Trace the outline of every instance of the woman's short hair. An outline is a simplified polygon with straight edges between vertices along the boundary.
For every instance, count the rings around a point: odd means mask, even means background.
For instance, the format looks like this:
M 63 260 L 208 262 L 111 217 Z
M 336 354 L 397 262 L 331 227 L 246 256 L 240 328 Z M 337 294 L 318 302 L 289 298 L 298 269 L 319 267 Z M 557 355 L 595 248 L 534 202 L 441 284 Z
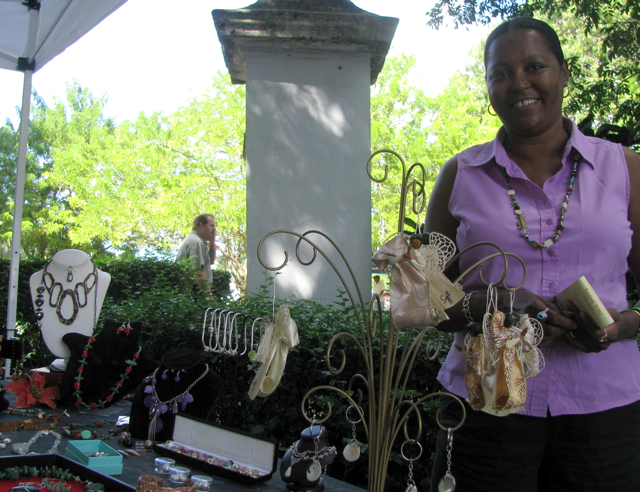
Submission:
M 210 218 L 216 219 L 212 215 L 207 213 L 202 213 L 204 214 L 199 214 L 194 220 L 193 222 L 192 229 L 195 230 L 199 229 L 201 226 L 206 225 L 209 221 Z
M 485 42 L 484 53 L 484 62 L 486 70 L 488 54 L 491 44 L 500 36 L 514 30 L 535 30 L 542 36 L 551 52 L 553 53 L 561 66 L 565 61 L 564 54 L 557 34 L 554 29 L 545 22 L 529 17 L 515 17 L 502 23 L 492 31 Z

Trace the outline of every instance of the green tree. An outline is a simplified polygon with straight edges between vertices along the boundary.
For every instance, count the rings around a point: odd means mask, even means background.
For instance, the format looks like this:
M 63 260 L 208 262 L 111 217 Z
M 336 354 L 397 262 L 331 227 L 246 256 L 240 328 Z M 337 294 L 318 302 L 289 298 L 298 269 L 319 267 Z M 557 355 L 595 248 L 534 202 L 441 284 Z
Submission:
M 371 151 L 388 149 L 398 153 L 406 163 L 407 168 L 416 161 L 426 166 L 428 187 L 432 187 L 438 168 L 425 160 L 427 139 L 426 125 L 428 116 L 427 98 L 422 90 L 412 85 L 409 76 L 416 63 L 414 55 L 403 54 L 396 57 L 388 57 L 371 95 Z M 388 177 L 383 183 L 372 182 L 372 246 L 375 251 L 391 235 L 398 230 L 398 209 L 401 186 L 402 168 L 398 159 L 389 154 L 383 154 L 372 161 L 372 175 L 379 180 L 384 176 L 384 165 L 388 166 Z
M 45 135 L 44 122 L 47 112 L 46 104 L 34 90 L 32 96 L 33 101 L 31 113 L 32 122 L 29 129 L 27 159 L 26 163 L 24 205 L 23 204 L 21 246 L 24 253 L 31 257 L 42 258 L 48 257 L 56 251 L 70 246 L 68 219 L 69 213 L 65 190 L 52 185 L 46 178 L 47 173 L 54 167 L 50 151 L 50 144 Z M 7 253 L 12 235 L 16 171 L 19 133 L 8 120 L 0 130 L 0 247 Z
M 570 104 L 566 107 L 571 114 L 586 114 L 587 121 L 596 127 L 602 124 L 614 124 L 626 127 L 629 132 L 629 142 L 636 146 L 640 145 L 640 52 L 640 4 L 635 0 L 609 0 L 605 2 L 597 0 L 510 0 L 438 0 L 432 9 L 427 13 L 428 25 L 438 28 L 445 22 L 445 18 L 450 18 L 456 27 L 468 24 L 487 24 L 496 19 L 508 18 L 516 15 L 543 16 L 575 30 L 578 24 L 583 34 L 590 37 L 592 45 L 596 40 L 599 50 L 589 50 L 583 62 L 580 57 L 569 58 L 575 82 Z M 568 16 L 575 18 L 579 23 L 567 22 Z
M 166 251 L 176 247 L 189 230 L 193 219 L 198 213 L 207 212 L 217 214 L 222 267 L 229 270 L 239 288 L 244 289 L 244 266 L 246 255 L 244 237 L 245 168 L 242 156 L 242 143 L 244 127 L 244 87 L 230 85 L 222 74 L 218 72 L 211 90 L 169 116 L 141 114 L 135 122 L 126 121 L 117 126 L 104 115 L 105 97 L 95 98 L 88 89 L 72 84 L 68 89 L 66 105 L 58 100 L 45 119 L 55 165 L 46 176 L 49 182 L 68 191 L 68 202 L 72 210 L 70 237 L 73 244 L 85 250 L 107 249 L 133 252 L 151 250 Z

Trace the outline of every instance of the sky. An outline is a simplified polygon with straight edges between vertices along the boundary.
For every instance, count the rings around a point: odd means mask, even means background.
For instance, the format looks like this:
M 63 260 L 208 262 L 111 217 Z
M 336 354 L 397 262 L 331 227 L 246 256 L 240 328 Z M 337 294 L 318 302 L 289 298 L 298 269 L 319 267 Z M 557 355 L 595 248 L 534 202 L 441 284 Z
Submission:
M 108 95 L 104 113 L 118 121 L 135 120 L 140 112 L 170 114 L 193 98 L 205 93 L 216 71 L 227 72 L 211 14 L 212 9 L 237 9 L 250 5 L 253 0 L 130 0 L 77 42 L 33 75 L 33 88 L 52 106 L 55 98 L 64 99 L 66 83 L 76 80 L 96 96 Z M 468 53 L 487 32 L 486 28 L 432 30 L 426 26 L 426 12 L 434 0 L 353 0 L 354 4 L 372 13 L 401 19 L 390 49 L 391 55 L 412 51 L 418 60 L 413 82 L 432 96 L 443 88 L 455 71 L 464 67 L 468 60 Z M 0 70 L 0 125 L 9 117 L 17 127 L 18 118 L 15 108 L 21 105 L 23 76 L 20 72 Z

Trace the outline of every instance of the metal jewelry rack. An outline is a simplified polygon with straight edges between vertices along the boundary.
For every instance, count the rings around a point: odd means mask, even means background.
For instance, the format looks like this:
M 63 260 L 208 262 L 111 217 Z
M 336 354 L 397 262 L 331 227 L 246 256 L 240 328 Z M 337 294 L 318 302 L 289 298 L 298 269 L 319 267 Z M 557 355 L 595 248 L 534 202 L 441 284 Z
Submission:
M 322 392 L 334 392 L 344 397 L 357 414 L 352 419 L 362 421 L 368 441 L 369 479 L 368 491 L 383 492 L 391 453 L 401 431 L 405 440 L 401 448 L 404 457 L 404 443 L 419 443 L 422 433 L 421 404 L 428 400 L 443 396 L 455 399 L 463 409 L 461 421 L 453 428 L 444 428 L 436 415 L 437 425 L 451 435 L 463 424 L 466 414 L 462 401 L 451 393 L 435 392 L 417 399 L 406 398 L 409 378 L 416 358 L 422 351 L 430 361 L 437 358 L 441 345 L 440 334 L 434 326 L 398 330 L 391 319 L 387 327 L 383 327 L 383 314 L 379 296 L 375 294 L 369 306 L 365 303 L 361 290 L 344 255 L 333 240 L 320 231 L 311 230 L 301 234 L 288 230 L 275 230 L 265 235 L 257 247 L 258 258 L 262 266 L 270 271 L 276 272 L 284 268 L 289 260 L 289 253 L 284 251 L 284 262 L 277 266 L 267 265 L 263 259 L 262 246 L 274 235 L 283 234 L 298 237 L 295 250 L 297 262 L 307 266 L 313 263 L 319 254 L 328 262 L 341 281 L 356 315 L 358 336 L 345 332 L 336 334 L 328 344 L 326 357 L 328 369 L 333 375 L 339 375 L 345 369 L 346 359 L 344 351 L 340 351 L 341 359 L 337 369 L 332 366 L 333 348 L 339 340 L 345 339 L 355 345 L 361 354 L 365 367 L 363 374 L 352 375 L 345 390 L 329 385 L 316 387 L 308 391 L 301 401 L 303 416 L 310 424 L 321 424 L 330 418 L 332 411 L 329 402 L 322 415 L 310 414 L 307 402 L 316 394 Z M 371 175 L 371 161 L 378 154 L 391 154 L 401 161 L 402 167 L 401 198 L 399 212 L 398 233 L 402 232 L 409 197 L 411 212 L 419 216 L 426 206 L 425 186 L 426 172 L 423 164 L 415 163 L 407 170 L 401 155 L 389 150 L 383 150 L 373 153 L 367 162 L 367 172 L 373 181 L 380 183 L 388 178 L 388 167 L 385 163 L 384 175 L 380 180 Z M 500 255 L 504 260 L 504 271 L 498 283 L 504 284 L 508 267 L 507 256 L 512 256 L 493 243 L 479 243 L 461 251 L 447 263 L 447 268 L 471 248 L 483 245 L 494 246 L 498 252 L 479 261 L 460 275 L 456 282 L 476 267 L 483 282 L 481 263 Z M 316 237 L 329 243 L 340 256 L 348 273 L 347 278 L 316 242 Z M 301 245 L 312 248 L 312 260 L 306 261 L 300 257 Z M 437 342 L 435 348 L 427 333 L 432 331 Z M 373 362 L 377 351 L 379 359 L 377 363 Z M 411 177 L 415 170 L 419 177 Z M 362 406 L 368 407 L 368 411 L 363 411 Z

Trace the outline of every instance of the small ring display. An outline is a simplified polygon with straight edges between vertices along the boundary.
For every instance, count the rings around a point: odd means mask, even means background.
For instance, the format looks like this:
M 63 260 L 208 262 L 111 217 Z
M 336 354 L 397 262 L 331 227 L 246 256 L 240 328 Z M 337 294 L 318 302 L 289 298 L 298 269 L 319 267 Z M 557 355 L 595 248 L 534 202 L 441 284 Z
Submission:
M 345 417 L 350 424 L 359 424 L 362 420 L 360 417 L 359 419 L 354 421 L 349 418 L 349 412 L 355 407 L 352 405 L 350 405 L 347 409 L 345 413 Z
M 541 311 L 536 314 L 536 318 L 542 323 L 546 322 L 548 318 L 547 311 L 550 309 L 548 308 L 545 309 Z
M 404 441 L 401 447 L 401 454 L 404 460 L 411 462 L 418 460 L 422 455 L 423 451 L 423 449 L 419 441 L 417 441 L 412 439 L 410 440 Z M 408 458 L 405 453 L 405 447 L 406 443 L 418 445 L 419 451 L 418 455 L 414 458 Z

